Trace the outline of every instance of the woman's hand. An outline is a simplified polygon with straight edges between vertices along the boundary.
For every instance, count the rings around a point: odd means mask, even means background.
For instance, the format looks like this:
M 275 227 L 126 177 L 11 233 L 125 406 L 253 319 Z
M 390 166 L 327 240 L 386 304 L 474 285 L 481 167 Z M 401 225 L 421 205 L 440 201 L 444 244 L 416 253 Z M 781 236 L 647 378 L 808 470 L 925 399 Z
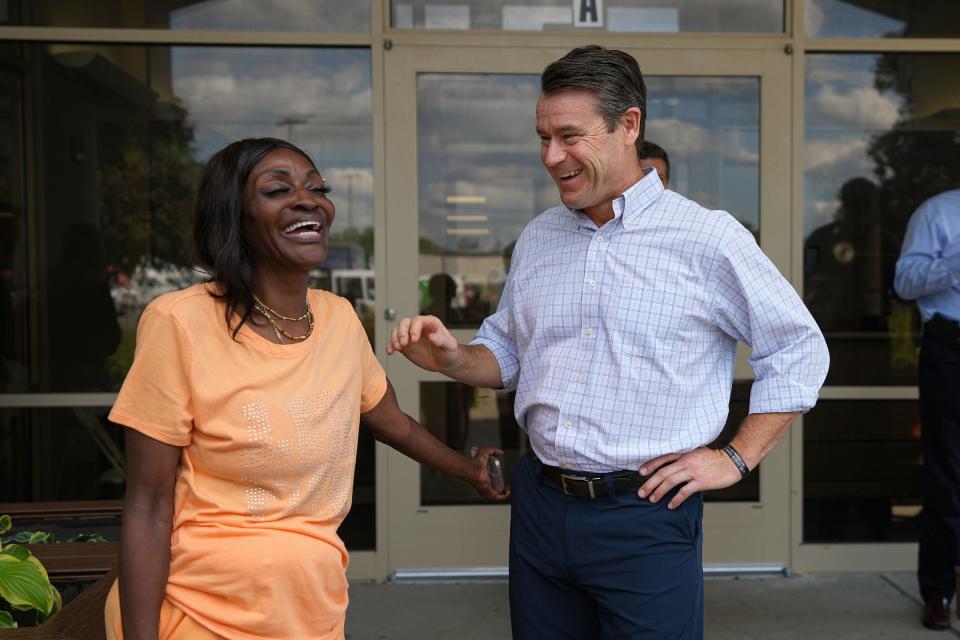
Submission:
M 482 497 L 491 501 L 504 501 L 510 496 L 510 490 L 503 479 L 503 493 L 497 490 L 490 475 L 490 459 L 503 457 L 503 451 L 492 447 L 484 447 L 474 450 L 471 458 L 474 476 L 468 480 Z

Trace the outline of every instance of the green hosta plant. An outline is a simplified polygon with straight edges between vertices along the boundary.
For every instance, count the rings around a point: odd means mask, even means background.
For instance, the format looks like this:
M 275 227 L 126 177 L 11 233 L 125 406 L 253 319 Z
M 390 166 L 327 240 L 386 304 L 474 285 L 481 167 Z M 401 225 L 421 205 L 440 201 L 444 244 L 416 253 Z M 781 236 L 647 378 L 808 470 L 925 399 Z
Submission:
M 4 601 L 15 611 L 37 611 L 37 622 L 41 623 L 59 610 L 62 605 L 60 594 L 52 585 L 42 564 L 21 544 L 12 542 L 0 546 L 0 601 Z M 0 610 L 0 628 L 16 627 L 16 623 L 9 612 Z M 0 519 L 0 536 L 12 527 L 11 518 L 4 514 Z

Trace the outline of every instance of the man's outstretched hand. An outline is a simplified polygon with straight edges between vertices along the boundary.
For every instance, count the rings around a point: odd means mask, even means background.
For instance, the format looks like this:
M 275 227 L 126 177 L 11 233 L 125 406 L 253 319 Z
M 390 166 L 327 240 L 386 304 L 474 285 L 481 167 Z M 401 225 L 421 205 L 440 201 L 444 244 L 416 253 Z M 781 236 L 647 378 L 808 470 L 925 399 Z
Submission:
M 399 351 L 412 362 L 423 369 L 436 372 L 445 372 L 455 369 L 461 362 L 460 345 L 439 319 L 433 316 L 417 316 L 412 318 L 402 318 L 393 329 L 387 347 L 388 356 Z

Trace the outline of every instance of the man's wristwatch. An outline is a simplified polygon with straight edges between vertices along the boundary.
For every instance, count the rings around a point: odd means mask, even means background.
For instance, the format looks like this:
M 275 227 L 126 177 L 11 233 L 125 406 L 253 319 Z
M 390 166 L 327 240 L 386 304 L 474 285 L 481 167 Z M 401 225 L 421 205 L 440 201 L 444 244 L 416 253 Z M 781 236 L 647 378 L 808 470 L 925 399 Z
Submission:
M 744 478 L 751 472 L 740 454 L 733 446 L 728 444 L 728 445 L 722 448 L 722 451 L 728 455 L 738 469 L 741 475 L 741 478 Z

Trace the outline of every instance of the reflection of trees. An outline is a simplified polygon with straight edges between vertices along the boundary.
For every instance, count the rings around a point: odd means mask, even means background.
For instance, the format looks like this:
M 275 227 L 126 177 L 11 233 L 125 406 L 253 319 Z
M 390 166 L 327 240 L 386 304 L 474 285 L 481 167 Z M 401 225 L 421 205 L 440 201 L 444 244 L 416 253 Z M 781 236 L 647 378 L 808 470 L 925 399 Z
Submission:
M 960 109 L 949 109 L 921 118 L 915 118 L 915 96 L 912 83 L 919 67 L 933 58 L 924 56 L 909 56 L 902 54 L 884 54 L 878 57 L 874 83 L 877 91 L 894 91 L 902 97 L 899 119 L 890 130 L 875 137 L 870 145 L 868 154 L 875 164 L 875 171 L 880 183 L 882 205 L 887 228 L 901 239 L 910 216 L 923 201 L 939 193 L 954 188 L 960 184 Z
M 835 221 L 812 232 L 805 247 L 805 299 L 828 336 L 833 362 L 826 384 L 904 384 L 913 382 L 917 359 L 914 337 L 920 326 L 914 303 L 900 300 L 892 290 L 893 271 L 908 219 L 925 199 L 956 186 L 960 180 L 960 138 L 957 133 L 960 109 L 945 109 L 950 95 L 936 85 L 938 78 L 947 78 L 954 63 L 943 56 L 885 54 L 877 56 L 873 80 L 876 91 L 896 94 L 900 105 L 897 120 L 890 129 L 872 136 L 866 149 L 876 186 L 868 186 L 867 176 L 836 176 L 848 179 L 841 193 L 842 206 Z
M 419 253 L 423 254 L 440 255 L 446 253 L 446 249 L 439 245 L 429 238 L 421 235 L 419 238 Z
M 145 121 L 138 119 L 114 132 L 102 126 L 103 143 L 99 161 L 99 216 L 108 268 L 123 290 L 116 290 L 116 300 L 125 329 L 119 347 L 107 360 L 106 373 L 115 386 L 121 382 L 132 362 L 135 345 L 134 325 L 142 308 L 156 295 L 191 284 L 190 278 L 182 277 L 193 265 L 192 223 L 196 190 L 202 165 L 194 159 L 191 147 L 194 131 L 184 124 L 185 112 L 174 110 L 175 119 Z
M 164 264 L 188 267 L 192 264 L 192 223 L 196 186 L 202 165 L 194 160 L 190 147 L 192 132 L 180 123 L 163 124 L 151 126 L 146 142 L 129 130 L 115 156 L 101 158 L 100 182 L 101 186 L 100 209 L 101 225 L 109 263 L 128 273 L 145 261 L 159 266 Z
M 898 120 L 890 130 L 874 138 L 867 153 L 875 163 L 875 172 L 879 179 L 885 227 L 901 242 L 910 217 L 922 202 L 935 195 L 960 186 L 960 108 L 943 109 L 922 117 L 916 117 L 916 92 L 913 86 L 919 71 L 927 70 L 924 66 L 943 64 L 937 57 L 886 53 L 879 56 L 875 74 L 875 86 L 879 91 L 893 90 L 903 98 Z M 917 364 L 913 336 L 919 329 L 919 318 L 913 303 L 899 300 L 891 290 L 891 311 L 889 320 L 891 343 L 891 362 L 912 369 Z

